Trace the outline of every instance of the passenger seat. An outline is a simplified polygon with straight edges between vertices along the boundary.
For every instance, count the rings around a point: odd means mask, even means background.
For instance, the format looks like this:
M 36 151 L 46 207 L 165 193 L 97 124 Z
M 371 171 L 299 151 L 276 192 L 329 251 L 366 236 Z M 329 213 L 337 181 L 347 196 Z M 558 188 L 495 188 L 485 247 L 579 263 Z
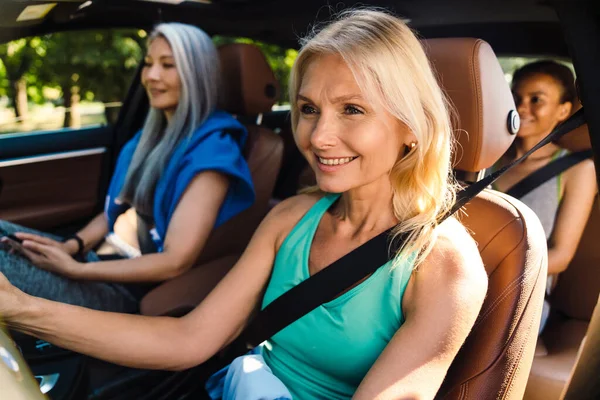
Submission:
M 557 285 L 550 296 L 551 314 L 546 327 L 539 340 L 524 400 L 558 400 L 568 380 L 576 360 L 578 352 L 589 325 L 596 304 L 600 293 L 600 252 L 598 248 L 598 238 L 600 234 L 600 208 L 597 200 L 593 207 L 581 240 L 574 257 L 566 270 L 559 275 Z M 595 372 L 600 375 L 600 370 Z
M 249 135 L 245 150 L 256 193 L 256 201 L 248 210 L 233 218 L 218 228 L 211 234 L 195 267 L 178 277 L 164 283 L 147 294 L 141 301 L 140 310 L 143 315 L 183 315 L 193 308 L 204 298 L 235 263 L 245 248 L 255 230 L 267 212 L 269 203 L 282 160 L 283 146 L 281 138 L 273 132 L 259 124 L 261 114 L 270 111 L 279 94 L 279 86 L 273 72 L 264 56 L 257 46 L 246 44 L 227 44 L 218 48 L 221 62 L 223 85 L 223 95 L 220 108 L 235 115 L 248 129 Z
M 598 371 L 600 371 L 600 300 L 599 298 L 590 322 L 585 339 L 579 352 L 578 358 L 566 388 L 563 392 L 561 399 L 566 400 L 596 400 L 600 398 L 600 379 L 598 379 Z
M 475 325 L 452 364 L 436 397 L 440 399 L 489 399 L 522 400 L 533 357 L 541 314 L 547 270 L 546 241 L 542 226 L 535 214 L 518 200 L 492 190 L 485 190 L 466 205 L 464 214 L 459 212 L 459 218 L 477 243 L 489 279 L 487 295 Z M 424 45 L 442 86 L 458 112 L 458 121 L 454 124 L 459 144 L 453 167 L 465 180 L 477 180 L 480 172 L 492 166 L 514 141 L 516 129 L 510 125 L 518 117 L 511 92 L 498 61 L 491 47 L 482 40 L 466 38 L 424 40 Z

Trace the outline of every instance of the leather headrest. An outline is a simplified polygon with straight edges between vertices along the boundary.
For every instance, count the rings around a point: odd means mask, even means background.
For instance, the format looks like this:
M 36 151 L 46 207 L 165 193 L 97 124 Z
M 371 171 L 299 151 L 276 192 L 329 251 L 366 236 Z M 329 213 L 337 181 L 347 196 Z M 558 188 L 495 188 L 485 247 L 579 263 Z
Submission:
M 458 143 L 454 160 L 454 168 L 462 171 L 477 172 L 490 167 L 503 155 L 515 139 L 519 124 L 519 119 L 511 91 L 498 61 L 490 45 L 483 40 L 470 38 L 444 38 L 423 40 L 424 47 L 438 76 L 440 84 L 458 113 L 458 120 L 454 125 Z
M 232 114 L 248 116 L 253 116 L 270 111 L 279 95 L 279 84 L 265 57 L 259 48 L 250 44 L 235 43 L 223 45 L 218 48 L 220 58 L 222 74 L 222 95 L 220 101 L 220 108 Z

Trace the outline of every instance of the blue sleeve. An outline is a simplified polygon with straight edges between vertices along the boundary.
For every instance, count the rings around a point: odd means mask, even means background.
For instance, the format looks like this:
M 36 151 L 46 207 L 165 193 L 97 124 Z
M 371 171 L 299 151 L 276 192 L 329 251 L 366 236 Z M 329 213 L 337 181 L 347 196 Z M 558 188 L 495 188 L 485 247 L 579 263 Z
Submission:
M 234 216 L 247 209 L 254 203 L 255 193 L 249 168 L 240 148 L 240 144 L 231 134 L 220 131 L 213 131 L 202 139 L 199 143 L 192 144 L 181 160 L 179 171 L 176 177 L 170 202 L 169 213 L 166 222 L 170 220 L 178 202 L 189 184 L 199 173 L 210 170 L 220 172 L 229 176 L 230 180 L 229 188 L 223 203 L 219 211 L 214 227 L 216 228 Z M 160 220 L 156 219 L 158 232 L 166 231 L 166 227 L 158 227 Z

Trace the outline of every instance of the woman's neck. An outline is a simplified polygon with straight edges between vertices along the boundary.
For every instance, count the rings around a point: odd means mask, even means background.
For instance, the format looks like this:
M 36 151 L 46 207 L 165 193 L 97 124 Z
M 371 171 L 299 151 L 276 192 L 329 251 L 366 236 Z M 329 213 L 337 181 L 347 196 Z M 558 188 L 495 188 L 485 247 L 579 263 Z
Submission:
M 334 219 L 334 231 L 342 231 L 346 234 L 352 237 L 358 237 L 365 233 L 378 232 L 382 231 L 398 223 L 393 211 L 392 203 L 393 195 L 393 191 L 387 175 L 383 181 L 383 179 L 379 182 L 374 182 L 365 186 L 343 193 L 337 206 L 333 211 Z
M 521 157 L 539 143 L 539 142 L 543 137 L 539 138 L 535 137 L 530 137 L 526 138 L 521 138 L 516 145 L 516 159 Z M 532 161 L 550 158 L 559 150 L 559 146 L 552 143 L 550 143 L 537 150 L 528 157 L 528 160 Z

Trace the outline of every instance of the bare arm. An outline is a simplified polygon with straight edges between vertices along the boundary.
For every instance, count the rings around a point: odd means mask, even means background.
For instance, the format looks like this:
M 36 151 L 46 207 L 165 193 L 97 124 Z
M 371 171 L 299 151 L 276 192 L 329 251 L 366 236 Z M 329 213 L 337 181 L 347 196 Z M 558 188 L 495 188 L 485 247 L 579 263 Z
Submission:
M 9 326 L 21 331 L 54 343 L 59 346 L 115 363 L 138 368 L 179 370 L 185 369 L 203 362 L 236 337 L 246 325 L 251 314 L 262 298 L 262 294 L 270 276 L 275 255 L 276 246 L 282 233 L 282 220 L 289 220 L 285 204 L 281 203 L 262 222 L 244 253 L 236 265 L 196 309 L 183 318 L 157 317 L 148 317 L 136 315 L 102 312 L 40 299 L 26 295 L 13 287 L 0 275 L 0 315 L 4 315 Z
M 79 263 L 68 259 L 57 263 L 62 266 L 60 271 L 56 271 L 73 279 L 114 282 L 150 282 L 163 281 L 177 276 L 191 268 L 199 256 L 211 232 L 229 186 L 228 176 L 212 171 L 206 171 L 197 175 L 188 186 L 177 206 L 169 224 L 165 239 L 163 252 L 144 255 L 140 257 L 131 259 L 105 261 L 92 263 Z M 24 247 L 35 252 L 44 254 L 44 245 L 36 242 L 25 242 Z
M 105 214 L 103 212 L 99 214 L 82 229 L 76 234 L 84 241 L 84 251 L 88 251 L 95 247 L 99 243 L 101 242 L 108 232 L 108 222 Z M 77 251 L 77 242 L 74 240 L 67 240 L 66 244 L 74 248 L 72 255 Z
M 81 230 L 76 234 L 82 239 L 84 243 L 83 251 L 88 251 L 99 243 L 108 232 L 108 225 L 106 217 L 104 213 L 100 213 L 95 217 Z M 22 240 L 28 240 L 37 242 L 62 251 L 71 256 L 75 255 L 79 248 L 78 242 L 74 239 L 70 239 L 63 242 L 57 241 L 48 237 L 31 233 L 17 232 L 14 234 Z
M 550 238 L 548 246 L 548 274 L 558 274 L 567 268 L 574 255 L 582 235 L 596 196 L 597 189 L 594 164 L 591 160 L 585 160 L 565 172 L 565 191 L 558 211 L 554 229 Z
M 458 222 L 450 220 L 445 223 L 455 228 L 451 236 L 445 235 L 439 238 L 432 252 L 413 275 L 403 299 L 406 321 L 397 332 L 366 376 L 355 394 L 354 399 L 433 399 L 449 367 L 476 320 L 487 290 L 487 277 L 475 244 Z

